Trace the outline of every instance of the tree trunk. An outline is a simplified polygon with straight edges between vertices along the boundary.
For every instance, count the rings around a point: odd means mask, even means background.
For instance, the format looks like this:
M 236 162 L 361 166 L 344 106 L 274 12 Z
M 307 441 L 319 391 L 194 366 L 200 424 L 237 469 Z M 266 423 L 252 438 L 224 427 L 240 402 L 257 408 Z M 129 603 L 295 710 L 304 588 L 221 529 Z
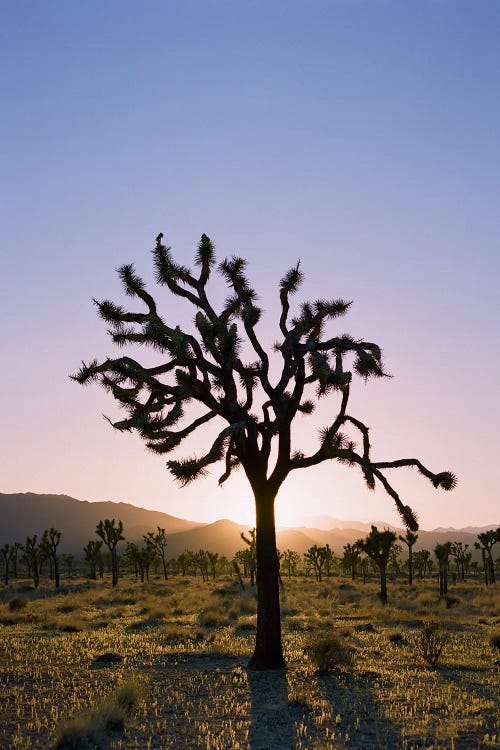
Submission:
M 257 569 L 256 573 L 258 605 L 257 610 L 257 633 L 254 653 L 248 665 L 249 669 L 261 670 L 272 669 L 280 669 L 286 667 L 283 655 L 281 636 L 279 591 L 279 564 L 276 546 L 276 540 L 274 506 L 274 497 L 264 493 L 260 494 L 255 493 L 256 513 L 256 557 Z
M 387 589 L 386 570 L 386 566 L 381 563 L 379 566 L 380 574 L 380 583 L 381 587 L 380 594 L 381 600 L 383 604 L 387 604 Z
M 409 546 L 408 567 L 408 580 L 410 587 L 413 583 L 413 557 L 412 546 Z
M 54 566 L 55 589 L 60 587 L 60 580 L 59 563 L 57 557 L 55 556 L 53 561 L 54 565 Z

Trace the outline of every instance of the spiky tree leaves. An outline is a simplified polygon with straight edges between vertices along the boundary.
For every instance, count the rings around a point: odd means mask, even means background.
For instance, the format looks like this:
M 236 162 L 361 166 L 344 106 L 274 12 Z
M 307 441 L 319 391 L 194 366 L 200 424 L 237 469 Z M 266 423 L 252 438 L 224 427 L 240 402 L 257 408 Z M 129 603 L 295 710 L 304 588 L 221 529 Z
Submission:
M 262 312 L 247 275 L 246 260 L 235 255 L 216 265 L 214 245 L 204 234 L 195 253 L 195 271 L 177 263 L 160 232 L 152 253 L 156 281 L 176 298 L 185 300 L 195 307 L 195 331 L 194 335 L 164 321 L 155 302 L 132 264 L 124 265 L 118 270 L 126 295 L 143 309 L 130 310 L 107 300 L 96 303 L 100 316 L 109 324 L 112 341 L 118 345 L 148 346 L 160 353 L 162 360 L 157 367 L 145 367 L 129 355 L 84 364 L 73 378 L 81 384 L 98 381 L 125 410 L 125 418 L 111 423 L 119 431 L 136 431 L 150 450 L 165 455 L 175 450 L 189 434 L 213 419 L 224 425 L 205 455 L 169 459 L 167 467 L 182 487 L 204 475 L 211 465 L 223 460 L 224 470 L 219 480 L 222 485 L 238 467 L 242 467 L 252 488 L 256 506 L 256 546 L 258 597 L 257 644 L 250 665 L 258 669 L 283 666 L 279 606 L 279 563 L 276 552 L 274 502 L 280 487 L 290 473 L 328 460 L 359 467 L 370 490 L 379 482 L 393 499 L 405 525 L 415 532 L 419 526 L 414 512 L 401 500 L 383 470 L 412 465 L 438 487 L 451 490 L 455 480 L 451 472 L 433 473 L 415 459 L 379 463 L 372 459 L 367 426 L 347 412 L 353 374 L 365 379 L 385 376 L 380 346 L 345 334 L 327 337 L 326 326 L 347 312 L 352 302 L 336 299 L 319 299 L 301 304 L 296 314 L 290 317 L 290 300 L 304 281 L 299 262 L 285 273 L 279 285 L 281 339 L 273 347 L 282 363 L 277 378 L 271 377 L 269 356 L 256 331 Z M 318 449 L 309 456 L 292 447 L 292 425 L 297 415 L 311 414 L 317 397 L 337 396 L 339 408 L 321 434 Z M 216 310 L 207 297 L 206 287 L 214 271 L 220 273 L 230 292 L 221 309 Z M 187 404 L 194 402 L 203 407 L 201 415 L 182 424 Z M 363 448 L 359 451 L 345 430 L 352 429 L 361 435 Z M 251 363 L 241 358 L 249 349 L 253 351 Z

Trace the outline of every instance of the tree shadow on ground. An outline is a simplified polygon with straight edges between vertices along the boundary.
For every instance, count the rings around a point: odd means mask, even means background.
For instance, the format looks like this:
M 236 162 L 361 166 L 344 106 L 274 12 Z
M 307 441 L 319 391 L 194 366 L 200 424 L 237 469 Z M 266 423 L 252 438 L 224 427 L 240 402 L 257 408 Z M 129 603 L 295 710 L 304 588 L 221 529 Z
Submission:
M 377 675 L 365 675 L 356 677 L 342 673 L 316 674 L 316 679 L 321 692 L 330 706 L 335 717 L 335 725 L 331 728 L 335 733 L 335 747 L 342 747 L 344 744 L 353 749 L 362 750 L 369 748 L 384 750 L 398 750 L 402 745 L 401 729 L 386 717 L 379 702 L 375 697 L 373 687 Z
M 251 707 L 249 741 L 251 750 L 269 750 L 269 748 L 287 750 L 292 750 L 296 747 L 295 736 L 295 724 L 288 702 L 288 685 L 286 669 L 267 671 L 258 671 L 248 670 L 247 674 L 250 693 Z

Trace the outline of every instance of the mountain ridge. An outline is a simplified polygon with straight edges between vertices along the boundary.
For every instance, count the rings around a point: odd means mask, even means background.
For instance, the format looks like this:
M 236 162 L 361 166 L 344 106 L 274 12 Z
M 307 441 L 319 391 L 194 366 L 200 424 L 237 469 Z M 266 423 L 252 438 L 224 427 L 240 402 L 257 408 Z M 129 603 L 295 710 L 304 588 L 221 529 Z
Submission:
M 81 556 L 83 547 L 89 539 L 95 538 L 95 529 L 99 520 L 113 517 L 123 522 L 126 541 L 141 542 L 143 535 L 159 526 L 166 529 L 169 557 L 177 556 L 186 549 L 209 549 L 230 557 L 239 549 L 244 547 L 240 532 L 247 532 L 250 527 L 227 519 L 220 519 L 211 523 L 202 523 L 179 518 L 160 511 L 150 510 L 125 502 L 79 500 L 64 494 L 41 494 L 28 492 L 24 493 L 0 493 L 0 545 L 24 540 L 26 536 L 35 534 L 41 535 L 46 528 L 55 527 L 61 531 L 61 552 L 69 552 Z M 352 543 L 369 531 L 371 523 L 341 521 L 342 527 L 325 529 L 306 526 L 290 527 L 280 527 L 277 531 L 277 545 L 282 550 L 289 548 L 303 554 L 313 544 L 323 545 L 328 544 L 337 555 L 342 554 L 344 544 Z M 487 528 L 496 528 L 497 523 L 487 527 L 468 527 L 464 529 L 448 529 L 420 530 L 416 549 L 424 548 L 431 549 L 439 542 L 447 540 L 469 544 L 470 550 L 474 552 L 474 542 L 480 532 Z M 404 530 L 378 521 L 373 523 L 379 527 L 388 526 L 402 534 Z M 336 521 L 333 517 L 323 517 Z

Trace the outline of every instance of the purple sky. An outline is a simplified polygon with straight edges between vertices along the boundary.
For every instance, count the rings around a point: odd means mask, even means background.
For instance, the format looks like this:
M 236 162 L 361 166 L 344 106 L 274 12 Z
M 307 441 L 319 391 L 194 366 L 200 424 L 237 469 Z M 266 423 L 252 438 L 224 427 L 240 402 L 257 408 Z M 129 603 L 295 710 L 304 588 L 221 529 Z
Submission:
M 115 267 L 132 260 L 147 280 L 152 280 L 150 248 L 161 230 L 180 261 L 189 264 L 202 231 L 213 237 L 220 259 L 235 252 L 245 257 L 266 314 L 261 330 L 266 341 L 277 339 L 277 284 L 284 271 L 301 257 L 305 274 L 303 296 L 354 299 L 352 311 L 332 332 L 347 332 L 381 344 L 392 380 L 355 382 L 351 412 L 372 426 L 373 458 L 420 457 L 433 471 L 452 469 L 460 482 L 453 493 L 436 492 L 426 480 L 405 469 L 391 475 L 395 486 L 419 514 L 422 527 L 499 523 L 498 396 L 499 349 L 498 332 L 500 65 L 500 5 L 496 2 L 223 2 L 53 2 L 5 4 L 0 25 L 1 86 L 1 282 L 2 355 L 0 491 L 63 492 L 82 499 L 124 501 L 203 521 L 226 517 L 252 522 L 252 497 L 241 473 L 219 490 L 216 472 L 186 490 L 176 488 L 161 458 L 147 453 L 138 437 L 115 433 L 100 415 L 116 413 L 110 398 L 95 386 L 85 390 L 67 379 L 82 361 L 114 353 L 90 298 L 122 298 Z M 380 491 L 368 493 L 358 471 L 331 464 L 296 474 L 282 489 L 277 506 L 278 521 L 294 523 L 325 512 L 340 518 L 398 520 L 390 500 Z M 326 425 L 336 404 L 325 401 L 315 415 L 297 425 L 297 447 L 314 447 L 318 427 Z M 193 314 L 162 291 L 160 307 L 168 321 L 181 323 Z

